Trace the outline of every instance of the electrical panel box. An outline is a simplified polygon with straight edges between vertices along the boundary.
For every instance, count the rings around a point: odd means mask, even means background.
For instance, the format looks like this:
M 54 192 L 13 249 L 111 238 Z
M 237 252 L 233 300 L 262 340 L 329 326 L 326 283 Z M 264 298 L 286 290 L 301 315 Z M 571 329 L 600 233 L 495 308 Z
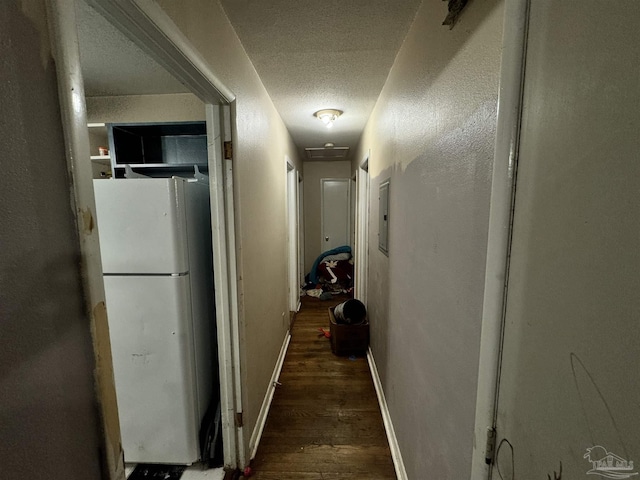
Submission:
M 384 254 L 388 256 L 389 250 L 388 251 L 389 233 L 389 196 L 390 180 L 387 180 L 380 185 L 379 194 L 379 232 L 378 236 L 379 244 L 379 248 Z

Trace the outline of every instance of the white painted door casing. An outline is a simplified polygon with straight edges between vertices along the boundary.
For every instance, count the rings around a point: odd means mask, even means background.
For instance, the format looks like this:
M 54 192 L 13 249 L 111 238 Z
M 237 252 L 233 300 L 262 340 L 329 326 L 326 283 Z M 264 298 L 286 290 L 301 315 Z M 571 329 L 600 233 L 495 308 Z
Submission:
M 584 478 L 597 472 L 593 462 L 607 453 L 637 464 L 640 458 L 640 418 L 636 402 L 640 395 L 640 327 L 636 313 L 640 310 L 638 233 L 640 229 L 640 206 L 637 180 L 640 176 L 637 154 L 640 144 L 636 129 L 640 71 L 640 34 L 634 26 L 640 10 L 636 2 L 621 2 L 616 9 L 594 0 L 579 3 L 542 1 L 531 2 L 512 238 L 497 411 L 497 449 L 492 478 L 527 480 L 537 478 Z M 549 22 L 549 18 L 570 18 L 572 22 Z M 570 34 L 571 44 L 562 41 Z

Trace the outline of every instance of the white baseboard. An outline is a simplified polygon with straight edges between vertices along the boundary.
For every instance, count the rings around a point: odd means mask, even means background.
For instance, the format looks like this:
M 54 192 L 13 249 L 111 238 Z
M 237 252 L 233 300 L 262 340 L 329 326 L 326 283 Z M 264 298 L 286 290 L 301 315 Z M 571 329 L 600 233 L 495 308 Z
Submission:
M 277 383 L 285 358 L 289 343 L 291 339 L 291 336 L 288 332 L 285 338 L 277 361 L 264 399 L 259 413 L 257 421 L 251 436 L 249 444 L 250 460 L 254 459 L 260 441 L 274 394 Z
M 373 356 L 371 348 L 368 348 L 367 357 L 373 381 L 377 396 L 392 457 L 396 474 L 398 480 L 408 480 L 407 474 L 405 468 L 391 419 L 381 382 Z

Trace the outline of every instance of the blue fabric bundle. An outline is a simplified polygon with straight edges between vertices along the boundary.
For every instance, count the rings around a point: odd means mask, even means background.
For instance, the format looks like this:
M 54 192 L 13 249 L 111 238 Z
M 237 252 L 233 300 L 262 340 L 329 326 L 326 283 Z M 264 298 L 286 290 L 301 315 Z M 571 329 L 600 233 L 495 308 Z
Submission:
M 340 246 L 322 253 L 315 261 L 309 274 L 309 281 L 314 284 L 317 284 L 319 280 L 317 274 L 317 268 L 321 261 L 327 256 L 342 253 L 351 253 L 351 247 L 346 245 L 344 246 Z

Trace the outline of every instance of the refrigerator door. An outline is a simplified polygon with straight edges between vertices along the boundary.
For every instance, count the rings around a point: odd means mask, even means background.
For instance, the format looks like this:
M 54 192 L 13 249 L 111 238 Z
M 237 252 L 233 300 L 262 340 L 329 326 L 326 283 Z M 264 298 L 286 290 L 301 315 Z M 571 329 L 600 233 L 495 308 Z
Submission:
M 185 180 L 176 178 L 139 179 L 94 180 L 97 219 L 103 270 L 105 274 L 173 274 L 188 272 L 188 257 L 184 197 L 184 188 Z
M 104 281 L 108 312 L 116 389 L 125 461 L 135 463 L 164 463 L 189 464 L 199 460 L 198 433 L 201 419 L 197 411 L 198 388 L 195 379 L 194 341 L 191 318 L 189 275 L 177 276 L 105 276 Z

